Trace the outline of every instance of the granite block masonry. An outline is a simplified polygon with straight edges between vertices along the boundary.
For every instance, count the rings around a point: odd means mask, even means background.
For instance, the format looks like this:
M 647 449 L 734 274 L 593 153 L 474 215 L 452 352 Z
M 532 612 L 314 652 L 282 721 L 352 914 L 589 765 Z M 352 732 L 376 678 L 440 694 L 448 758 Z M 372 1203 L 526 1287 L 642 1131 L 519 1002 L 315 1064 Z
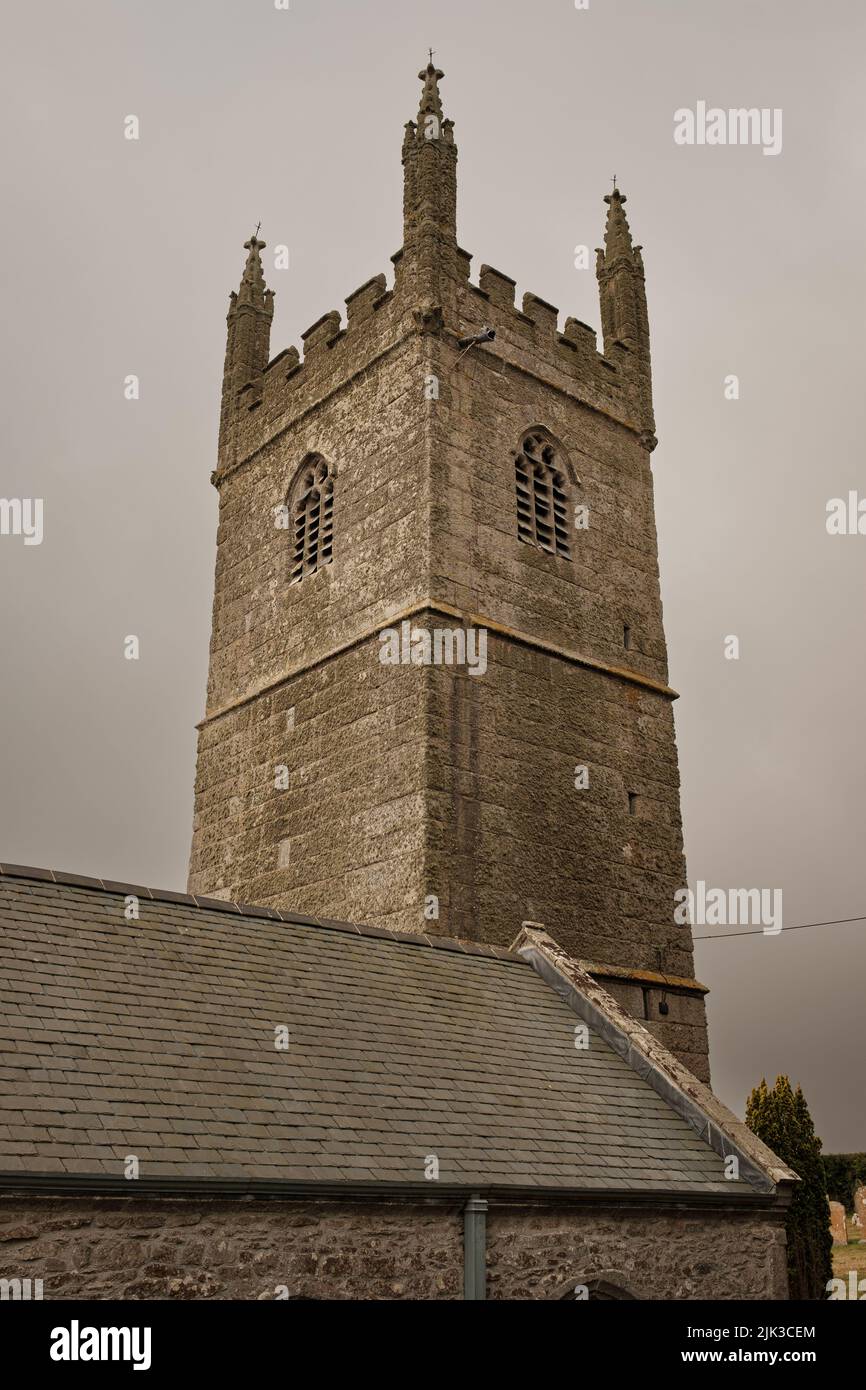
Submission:
M 347 297 L 345 321 L 331 309 L 303 334 L 303 359 L 294 347 L 269 356 L 274 293 L 266 287 L 260 239 L 251 236 L 241 285 L 230 301 L 216 484 L 220 506 L 207 706 L 200 733 L 189 892 L 395 928 L 508 945 L 524 920 L 541 920 L 560 943 L 584 962 L 701 1078 L 709 1078 L 703 987 L 695 980 L 690 927 L 673 921 L 674 893 L 686 883 L 674 724 L 660 596 L 650 457 L 656 443 L 643 256 L 632 238 L 619 188 L 609 193 L 604 243 L 597 260 L 604 352 L 593 330 L 573 317 L 559 330 L 557 309 L 532 292 L 515 305 L 515 280 L 485 264 L 472 281 L 469 255 L 456 241 L 457 149 L 432 62 L 422 73 L 420 110 L 403 135 L 404 227 L 391 287 L 379 273 Z M 456 664 L 382 664 L 379 634 L 408 620 L 418 630 L 484 629 L 484 674 Z

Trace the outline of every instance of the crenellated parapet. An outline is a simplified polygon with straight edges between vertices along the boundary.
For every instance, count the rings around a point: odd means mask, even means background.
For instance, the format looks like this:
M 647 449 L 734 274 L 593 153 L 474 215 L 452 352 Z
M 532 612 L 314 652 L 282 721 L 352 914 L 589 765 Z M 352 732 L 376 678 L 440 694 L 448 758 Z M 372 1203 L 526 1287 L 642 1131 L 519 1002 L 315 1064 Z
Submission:
M 496 330 L 495 341 L 485 346 L 485 353 L 535 375 L 541 369 L 552 383 L 558 383 L 563 391 L 608 414 L 640 433 L 643 426 L 629 387 L 627 350 L 624 357 L 617 347 L 612 358 L 598 352 L 596 331 L 575 317 L 567 317 L 560 331 L 558 308 L 532 292 L 525 293 L 518 308 L 515 295 L 517 281 L 490 266 L 481 265 L 477 285 L 468 282 L 460 301 L 460 333 L 466 336 L 486 325 Z
M 417 119 L 406 123 L 402 151 L 404 174 L 404 244 L 393 258 L 394 286 L 389 290 L 384 273 L 373 277 L 347 296 L 345 318 L 336 308 L 325 313 L 301 335 L 301 350 L 293 346 L 267 360 L 274 294 L 265 287 L 260 255 L 265 243 L 254 237 L 244 244 L 249 253 L 239 293 L 231 296 L 223 392 L 217 481 L 240 464 L 278 430 L 410 336 L 438 337 L 455 349 L 460 339 L 487 326 L 495 329 L 496 338 L 484 351 L 517 371 L 545 374 L 551 384 L 634 431 L 647 450 L 655 446 L 648 319 L 641 248 L 633 244 L 623 206 L 626 200 L 616 187 L 606 198 L 608 209 L 604 247 L 598 251 L 597 267 L 604 352 L 598 350 L 595 330 L 571 316 L 560 329 L 559 309 L 531 291 L 515 303 L 516 280 L 486 264 L 481 266 L 476 285 L 470 279 L 471 256 L 456 240 L 456 150 L 452 122 L 444 117 L 438 84 L 444 74 L 431 63 L 418 74 L 423 84 Z
M 302 352 L 295 345 L 281 350 L 260 372 L 237 388 L 233 398 L 225 395 L 225 409 L 231 420 L 232 451 L 222 451 L 214 479 L 217 484 L 284 426 L 369 367 L 403 337 L 416 331 L 408 300 L 388 289 L 385 274 L 378 274 L 347 296 L 345 319 L 336 308 L 325 313 L 300 335 Z
M 231 430 L 232 452 L 222 453 L 215 481 L 230 472 L 281 428 L 373 364 L 381 356 L 413 335 L 442 337 L 455 351 L 458 338 L 490 325 L 496 331 L 495 341 L 484 348 L 496 359 L 534 375 L 541 370 L 549 381 L 591 408 L 603 411 L 641 435 L 643 428 L 640 403 L 633 386 L 631 352 L 627 344 L 613 339 L 607 356 L 598 351 L 596 330 L 570 316 L 559 330 L 559 309 L 531 291 L 524 294 L 519 308 L 515 301 L 516 280 L 489 266 L 482 265 L 477 286 L 461 276 L 454 300 L 445 306 L 420 297 L 422 287 L 407 277 L 388 290 L 385 274 L 374 276 L 346 297 L 345 319 L 336 308 L 326 312 L 301 334 L 302 353 L 295 345 L 282 350 L 258 373 L 245 380 L 236 393 Z M 458 262 L 468 277 L 470 256 L 462 252 Z

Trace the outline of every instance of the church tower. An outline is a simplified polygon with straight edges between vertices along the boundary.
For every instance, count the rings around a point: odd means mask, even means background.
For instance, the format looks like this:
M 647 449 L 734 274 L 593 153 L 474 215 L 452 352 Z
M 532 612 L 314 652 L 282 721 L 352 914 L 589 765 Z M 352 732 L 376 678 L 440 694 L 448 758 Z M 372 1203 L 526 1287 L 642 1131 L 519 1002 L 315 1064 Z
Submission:
M 604 244 L 597 261 L 604 352 L 588 327 L 531 293 L 514 305 L 515 280 L 483 264 L 475 284 L 456 234 L 457 147 L 439 95 L 442 72 L 431 62 L 421 74 L 420 108 L 403 135 L 404 231 L 391 289 L 380 274 L 356 290 L 303 334 L 303 358 L 293 347 L 269 358 L 272 304 L 255 235 L 229 316 L 216 484 L 220 508 L 207 708 L 200 732 L 189 892 L 340 920 L 510 945 L 525 920 L 539 922 L 700 1077 L 708 1078 L 703 987 L 694 980 L 690 927 L 674 920 L 675 891 L 685 884 L 676 746 L 659 587 L 650 454 L 655 445 L 648 320 L 641 248 L 633 244 L 620 190 L 609 193 Z

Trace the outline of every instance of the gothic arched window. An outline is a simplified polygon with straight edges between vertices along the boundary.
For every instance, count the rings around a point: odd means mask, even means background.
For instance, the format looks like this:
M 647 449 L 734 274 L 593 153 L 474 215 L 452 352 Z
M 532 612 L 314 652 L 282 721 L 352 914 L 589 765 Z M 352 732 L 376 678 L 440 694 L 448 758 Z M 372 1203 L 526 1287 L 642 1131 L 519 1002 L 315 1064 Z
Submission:
M 319 455 L 311 455 L 303 464 L 294 483 L 290 497 L 290 522 L 292 538 L 291 583 L 295 584 L 331 562 L 333 550 L 333 478 L 328 462 Z
M 558 447 L 545 431 L 533 430 L 526 435 L 516 456 L 515 473 L 518 539 L 552 554 L 570 559 L 568 478 L 564 461 L 560 458 Z

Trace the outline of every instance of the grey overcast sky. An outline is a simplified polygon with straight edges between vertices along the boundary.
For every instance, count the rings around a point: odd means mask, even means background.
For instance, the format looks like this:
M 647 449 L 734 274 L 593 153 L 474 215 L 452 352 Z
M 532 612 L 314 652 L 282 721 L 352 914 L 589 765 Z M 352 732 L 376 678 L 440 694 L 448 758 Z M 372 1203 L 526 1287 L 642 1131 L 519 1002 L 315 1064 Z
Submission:
M 291 269 L 268 274 L 277 294 L 273 354 L 389 262 L 401 239 L 401 129 L 418 108 L 417 73 L 432 44 L 459 150 L 460 244 L 484 260 L 575 317 L 599 325 L 594 272 L 574 269 L 574 246 L 599 244 L 610 177 L 616 172 L 647 267 L 659 446 L 653 458 L 665 618 L 676 707 L 689 878 L 720 886 L 782 888 L 786 925 L 866 914 L 864 871 L 866 536 L 826 534 L 826 502 L 866 488 L 864 464 L 864 139 L 862 69 L 866 9 L 859 0 L 591 0 L 587 11 L 568 0 L 294 0 L 285 12 L 268 0 L 49 0 L 4 8 L 2 298 L 3 451 L 0 496 L 45 498 L 44 543 L 1 536 L 3 753 L 0 858 L 166 887 L 184 887 L 191 827 L 196 721 L 203 714 L 216 522 L 213 469 L 228 292 L 240 279 L 243 242 L 260 218 L 268 243 L 290 246 Z M 803 1085 L 827 1150 L 864 1150 L 865 922 L 697 944 L 696 972 L 708 985 L 714 1087 L 739 1114 L 751 1085 L 784 1070 Z M 782 109 L 783 150 L 675 145 L 673 112 L 698 103 Z M 123 660 L 123 637 L 141 637 L 141 661 Z M 141 400 L 124 401 L 123 377 L 140 375 Z M 140 141 L 122 138 L 126 115 L 140 117 Z M 724 659 L 726 635 L 740 637 L 740 660 Z M 740 400 L 724 399 L 726 375 L 739 376 Z

